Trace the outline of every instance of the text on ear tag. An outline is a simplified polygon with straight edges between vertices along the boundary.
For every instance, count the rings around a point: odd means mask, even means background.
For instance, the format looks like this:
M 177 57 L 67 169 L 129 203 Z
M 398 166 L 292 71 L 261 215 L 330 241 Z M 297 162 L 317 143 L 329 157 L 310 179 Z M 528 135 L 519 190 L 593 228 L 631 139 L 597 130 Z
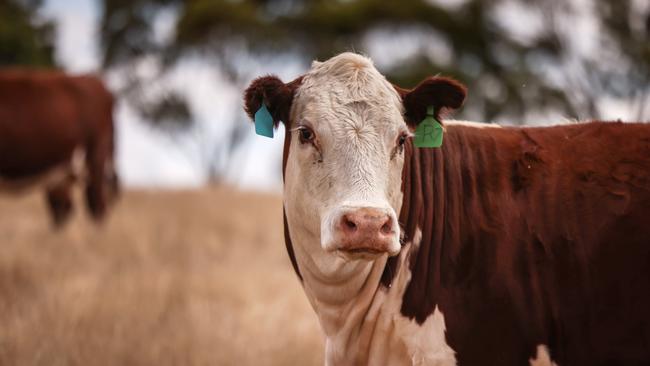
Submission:
M 415 132 L 414 145 L 419 148 L 436 148 L 441 146 L 443 141 L 443 136 L 444 130 L 441 124 L 435 119 L 433 106 L 429 106 L 427 110 L 427 115 L 418 125 Z
M 273 138 L 273 118 L 263 102 L 262 105 L 255 114 L 254 117 L 255 130 L 257 135 Z

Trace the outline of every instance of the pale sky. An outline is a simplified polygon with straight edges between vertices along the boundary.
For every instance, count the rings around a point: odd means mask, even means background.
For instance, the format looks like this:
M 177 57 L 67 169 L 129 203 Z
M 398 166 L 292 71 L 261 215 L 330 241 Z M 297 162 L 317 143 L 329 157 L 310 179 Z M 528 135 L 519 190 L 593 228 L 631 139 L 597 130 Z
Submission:
M 217 142 L 225 132 L 229 134 L 231 123 L 244 123 L 243 113 L 241 109 L 241 92 L 223 79 L 215 67 L 199 60 L 185 60 L 168 74 L 167 82 L 185 91 L 195 115 L 197 128 L 187 136 L 173 139 L 143 122 L 138 114 L 123 102 L 118 103 L 114 115 L 118 131 L 118 168 L 124 184 L 132 186 L 181 187 L 194 187 L 204 184 L 206 180 L 198 158 L 199 148 L 219 148 L 205 145 L 213 141 Z M 69 73 L 83 73 L 96 71 L 100 64 L 97 40 L 97 25 L 100 14 L 97 2 L 92 0 L 47 0 L 42 10 L 42 15 L 56 20 L 58 24 L 56 43 L 57 47 L 56 59 Z M 274 140 L 256 136 L 251 123 L 250 131 L 241 147 L 236 151 L 225 178 L 226 182 L 245 188 L 268 190 L 279 190 L 281 186 L 279 167 L 284 134 L 282 130 L 277 131 Z M 298 74 L 301 67 L 298 63 L 281 61 L 251 65 L 251 72 L 258 75 L 270 73 L 278 74 L 288 79 Z M 159 37 L 165 37 L 173 27 L 174 15 L 163 14 L 154 25 Z M 113 75 L 104 78 L 114 90 L 119 81 Z

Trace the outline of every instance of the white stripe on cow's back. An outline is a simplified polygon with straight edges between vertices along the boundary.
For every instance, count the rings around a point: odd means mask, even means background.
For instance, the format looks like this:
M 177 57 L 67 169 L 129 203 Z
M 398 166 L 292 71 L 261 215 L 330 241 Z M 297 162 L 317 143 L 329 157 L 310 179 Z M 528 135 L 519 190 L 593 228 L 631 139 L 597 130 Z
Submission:
M 442 122 L 444 126 L 464 126 L 478 128 L 501 128 L 502 126 L 498 124 L 494 123 L 488 123 L 471 121 L 453 120 L 443 120 Z
M 530 366 L 560 366 L 552 361 L 546 345 L 541 344 L 537 346 L 537 351 L 536 356 L 533 360 L 532 358 L 529 360 Z

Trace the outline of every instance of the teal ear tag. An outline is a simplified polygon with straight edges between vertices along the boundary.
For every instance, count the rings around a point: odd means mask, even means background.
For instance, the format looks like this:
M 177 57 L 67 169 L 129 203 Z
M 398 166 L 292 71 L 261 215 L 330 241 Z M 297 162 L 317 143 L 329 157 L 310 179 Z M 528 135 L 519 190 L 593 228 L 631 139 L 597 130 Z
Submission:
M 273 119 L 265 104 L 263 102 L 262 105 L 255 114 L 254 117 L 255 130 L 257 135 L 265 136 L 273 139 Z
M 441 146 L 443 141 L 443 136 L 444 130 L 441 124 L 435 119 L 433 106 L 429 106 L 427 110 L 427 115 L 418 125 L 415 132 L 414 145 L 419 148 L 436 148 Z

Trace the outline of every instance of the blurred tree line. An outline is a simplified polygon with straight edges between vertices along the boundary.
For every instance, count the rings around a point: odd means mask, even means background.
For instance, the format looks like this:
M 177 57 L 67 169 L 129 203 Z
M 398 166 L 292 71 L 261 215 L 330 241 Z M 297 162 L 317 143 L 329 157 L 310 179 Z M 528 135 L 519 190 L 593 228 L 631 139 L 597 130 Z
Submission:
M 370 55 L 389 80 L 404 87 L 411 87 L 424 77 L 438 73 L 456 78 L 468 86 L 469 97 L 458 118 L 517 123 L 530 123 L 550 115 L 581 119 L 600 118 L 606 113 L 604 100 L 624 101 L 625 106 L 637 120 L 650 120 L 650 5 L 647 0 L 411 0 L 399 1 L 377 0 L 97 0 L 102 10 L 99 29 L 103 68 L 121 74 L 124 81 L 119 93 L 149 121 L 167 131 L 192 131 L 192 111 L 183 90 L 159 82 L 172 69 L 188 58 L 197 57 L 214 65 L 240 90 L 253 78 L 245 60 L 268 60 L 279 56 L 302 60 L 304 67 L 313 59 L 324 60 L 340 52 L 352 50 Z M 43 0 L 0 0 L 0 65 L 21 64 L 46 66 L 53 64 L 53 25 L 39 17 L 37 10 Z M 220 143 L 205 142 L 199 129 L 197 140 L 209 176 L 218 177 L 220 173 L 212 163 L 230 155 L 246 134 L 244 123 L 237 123 Z M 155 21 L 164 13 L 174 13 L 170 36 L 160 37 Z
M 392 82 L 409 88 L 428 75 L 439 73 L 457 78 L 468 86 L 470 94 L 465 108 L 475 112 L 471 117 L 489 121 L 504 117 L 522 121 L 528 111 L 554 110 L 569 118 L 600 118 L 597 100 L 603 97 L 622 98 L 630 101 L 639 119 L 650 118 L 649 96 L 650 90 L 650 9 L 643 0 L 545 0 L 457 0 L 453 1 L 417 0 L 397 1 L 369 0 L 103 0 L 104 8 L 101 30 L 105 67 L 128 65 L 139 59 L 155 57 L 164 68 L 172 65 L 185 55 L 199 53 L 218 60 L 220 66 L 236 81 L 251 79 L 237 66 L 242 55 L 253 57 L 278 54 L 295 54 L 306 59 L 326 59 L 339 52 L 353 50 L 368 53 L 369 37 L 380 43 L 399 34 L 389 53 L 397 61 L 379 66 Z M 163 97 L 140 108 L 153 116 L 188 116 L 189 112 L 181 94 L 170 89 Z M 173 6 L 178 15 L 173 37 L 166 42 L 156 41 L 152 26 L 156 12 Z M 581 40 L 573 38 L 583 8 L 591 9 L 591 33 L 584 42 L 593 44 L 591 52 L 579 52 Z M 136 76 L 133 85 L 144 82 Z
M 40 18 L 37 13 L 38 8 L 42 5 L 42 0 L 0 0 L 0 66 L 19 65 L 47 67 L 54 66 L 54 32 L 55 28 L 53 23 Z

